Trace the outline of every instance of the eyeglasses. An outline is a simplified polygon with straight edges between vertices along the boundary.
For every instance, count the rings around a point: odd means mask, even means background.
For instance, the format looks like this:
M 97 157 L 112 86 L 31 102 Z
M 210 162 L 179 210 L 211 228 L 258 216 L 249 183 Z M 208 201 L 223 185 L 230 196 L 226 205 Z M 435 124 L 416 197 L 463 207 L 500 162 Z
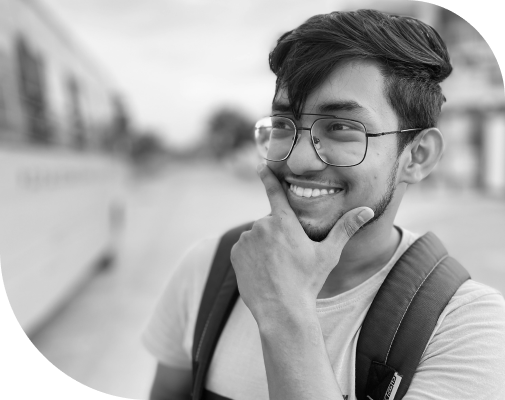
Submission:
M 417 128 L 377 133 L 367 133 L 366 127 L 358 121 L 320 114 L 302 114 L 300 115 L 318 116 L 322 117 L 314 120 L 310 128 L 304 127 L 297 127 L 295 122 L 290 118 L 276 114 L 259 120 L 255 126 L 255 139 L 260 155 L 267 160 L 276 162 L 285 161 L 290 155 L 298 141 L 302 131 L 306 130 L 310 132 L 312 144 L 319 158 L 328 165 L 339 167 L 351 167 L 361 164 L 366 156 L 369 137 L 378 137 L 390 134 L 419 131 L 425 128 Z

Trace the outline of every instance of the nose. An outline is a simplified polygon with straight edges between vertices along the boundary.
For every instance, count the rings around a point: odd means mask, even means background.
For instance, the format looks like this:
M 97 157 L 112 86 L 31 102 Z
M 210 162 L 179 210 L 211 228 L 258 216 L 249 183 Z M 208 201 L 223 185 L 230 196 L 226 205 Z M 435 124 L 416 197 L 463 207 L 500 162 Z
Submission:
M 307 130 L 300 130 L 298 139 L 287 161 L 287 165 L 292 172 L 297 175 L 302 175 L 305 173 L 312 171 L 319 171 L 324 170 L 327 166 L 318 156 L 311 142 L 311 136 Z

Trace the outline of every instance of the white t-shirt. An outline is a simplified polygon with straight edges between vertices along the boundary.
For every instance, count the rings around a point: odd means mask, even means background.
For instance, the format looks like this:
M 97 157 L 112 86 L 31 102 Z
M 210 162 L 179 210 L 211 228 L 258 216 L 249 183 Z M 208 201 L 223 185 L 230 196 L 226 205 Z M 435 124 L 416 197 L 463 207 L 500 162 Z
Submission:
M 468 399 L 505 400 L 505 300 L 498 291 L 470 279 L 460 287 L 439 318 L 436 326 L 404 400 L 451 399 Z M 180 369 L 191 369 L 192 344 L 198 309 L 207 277 L 217 246 L 219 237 L 202 241 L 189 250 L 174 271 L 166 288 L 143 335 L 143 341 L 148 350 L 162 363 Z M 328 354 L 338 383 L 345 398 L 354 400 L 355 362 L 356 346 L 361 326 L 370 305 L 381 284 L 392 267 L 401 255 L 419 237 L 402 229 L 402 240 L 391 260 L 376 274 L 355 288 L 331 298 L 317 299 L 316 308 Z M 236 400 L 255 400 L 268 399 L 268 388 L 260 338 L 257 324 L 249 310 L 239 298 L 222 333 L 215 351 L 206 380 L 206 388 L 214 393 Z

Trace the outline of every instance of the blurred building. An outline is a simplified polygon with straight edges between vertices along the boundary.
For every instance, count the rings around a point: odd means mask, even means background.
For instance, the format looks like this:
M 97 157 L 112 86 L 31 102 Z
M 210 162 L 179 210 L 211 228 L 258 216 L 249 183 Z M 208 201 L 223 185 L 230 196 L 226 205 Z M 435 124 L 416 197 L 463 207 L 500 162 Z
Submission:
M 3 282 L 12 307 L 23 329 L 30 334 L 40 326 L 88 276 L 99 262 L 110 259 L 116 250 L 117 233 L 123 200 L 122 183 L 127 170 L 120 155 L 129 135 L 128 114 L 111 80 L 88 56 L 85 50 L 74 42 L 66 29 L 36 0 L 0 0 L 0 251 Z
M 359 8 L 375 8 L 389 13 L 416 17 L 434 27 L 444 40 L 450 53 L 453 71 L 450 77 L 441 84 L 447 100 L 443 107 L 439 125 L 446 140 L 446 151 L 436 171 L 426 180 L 425 185 L 429 185 L 462 189 L 479 189 L 493 195 L 505 196 L 505 97 L 502 74 L 494 54 L 485 40 L 469 23 L 451 11 L 435 5 L 419 1 L 390 1 L 364 0 L 359 3 Z M 356 5 L 350 2 L 348 9 L 355 9 Z
M 496 59 L 488 44 L 476 30 L 457 15 L 440 7 L 436 27 L 447 43 L 454 67 L 453 76 L 442 85 L 448 101 L 443 110 L 441 126 L 449 145 L 441 165 L 442 173 L 447 181 L 457 186 L 481 188 L 492 194 L 505 195 L 505 98 L 502 74 Z
M 126 136 L 127 130 L 117 131 L 126 127 L 123 121 L 128 116 L 110 79 L 94 62 L 81 47 L 76 44 L 64 29 L 37 0 L 0 0 L 0 138 L 4 144 L 8 143 L 12 145 L 25 143 L 69 147 L 77 149 L 106 150 L 110 149 L 112 140 L 118 141 L 121 135 Z

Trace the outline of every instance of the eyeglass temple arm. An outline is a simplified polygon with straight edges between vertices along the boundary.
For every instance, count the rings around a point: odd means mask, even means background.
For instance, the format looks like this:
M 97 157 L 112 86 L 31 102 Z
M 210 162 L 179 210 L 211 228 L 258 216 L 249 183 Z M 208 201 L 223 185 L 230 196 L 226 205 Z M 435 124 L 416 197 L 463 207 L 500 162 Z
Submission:
M 414 128 L 412 129 L 408 129 L 396 131 L 392 131 L 379 133 L 367 133 L 366 136 L 369 137 L 378 137 L 391 134 L 403 133 L 405 132 L 420 131 L 424 129 L 425 128 Z

